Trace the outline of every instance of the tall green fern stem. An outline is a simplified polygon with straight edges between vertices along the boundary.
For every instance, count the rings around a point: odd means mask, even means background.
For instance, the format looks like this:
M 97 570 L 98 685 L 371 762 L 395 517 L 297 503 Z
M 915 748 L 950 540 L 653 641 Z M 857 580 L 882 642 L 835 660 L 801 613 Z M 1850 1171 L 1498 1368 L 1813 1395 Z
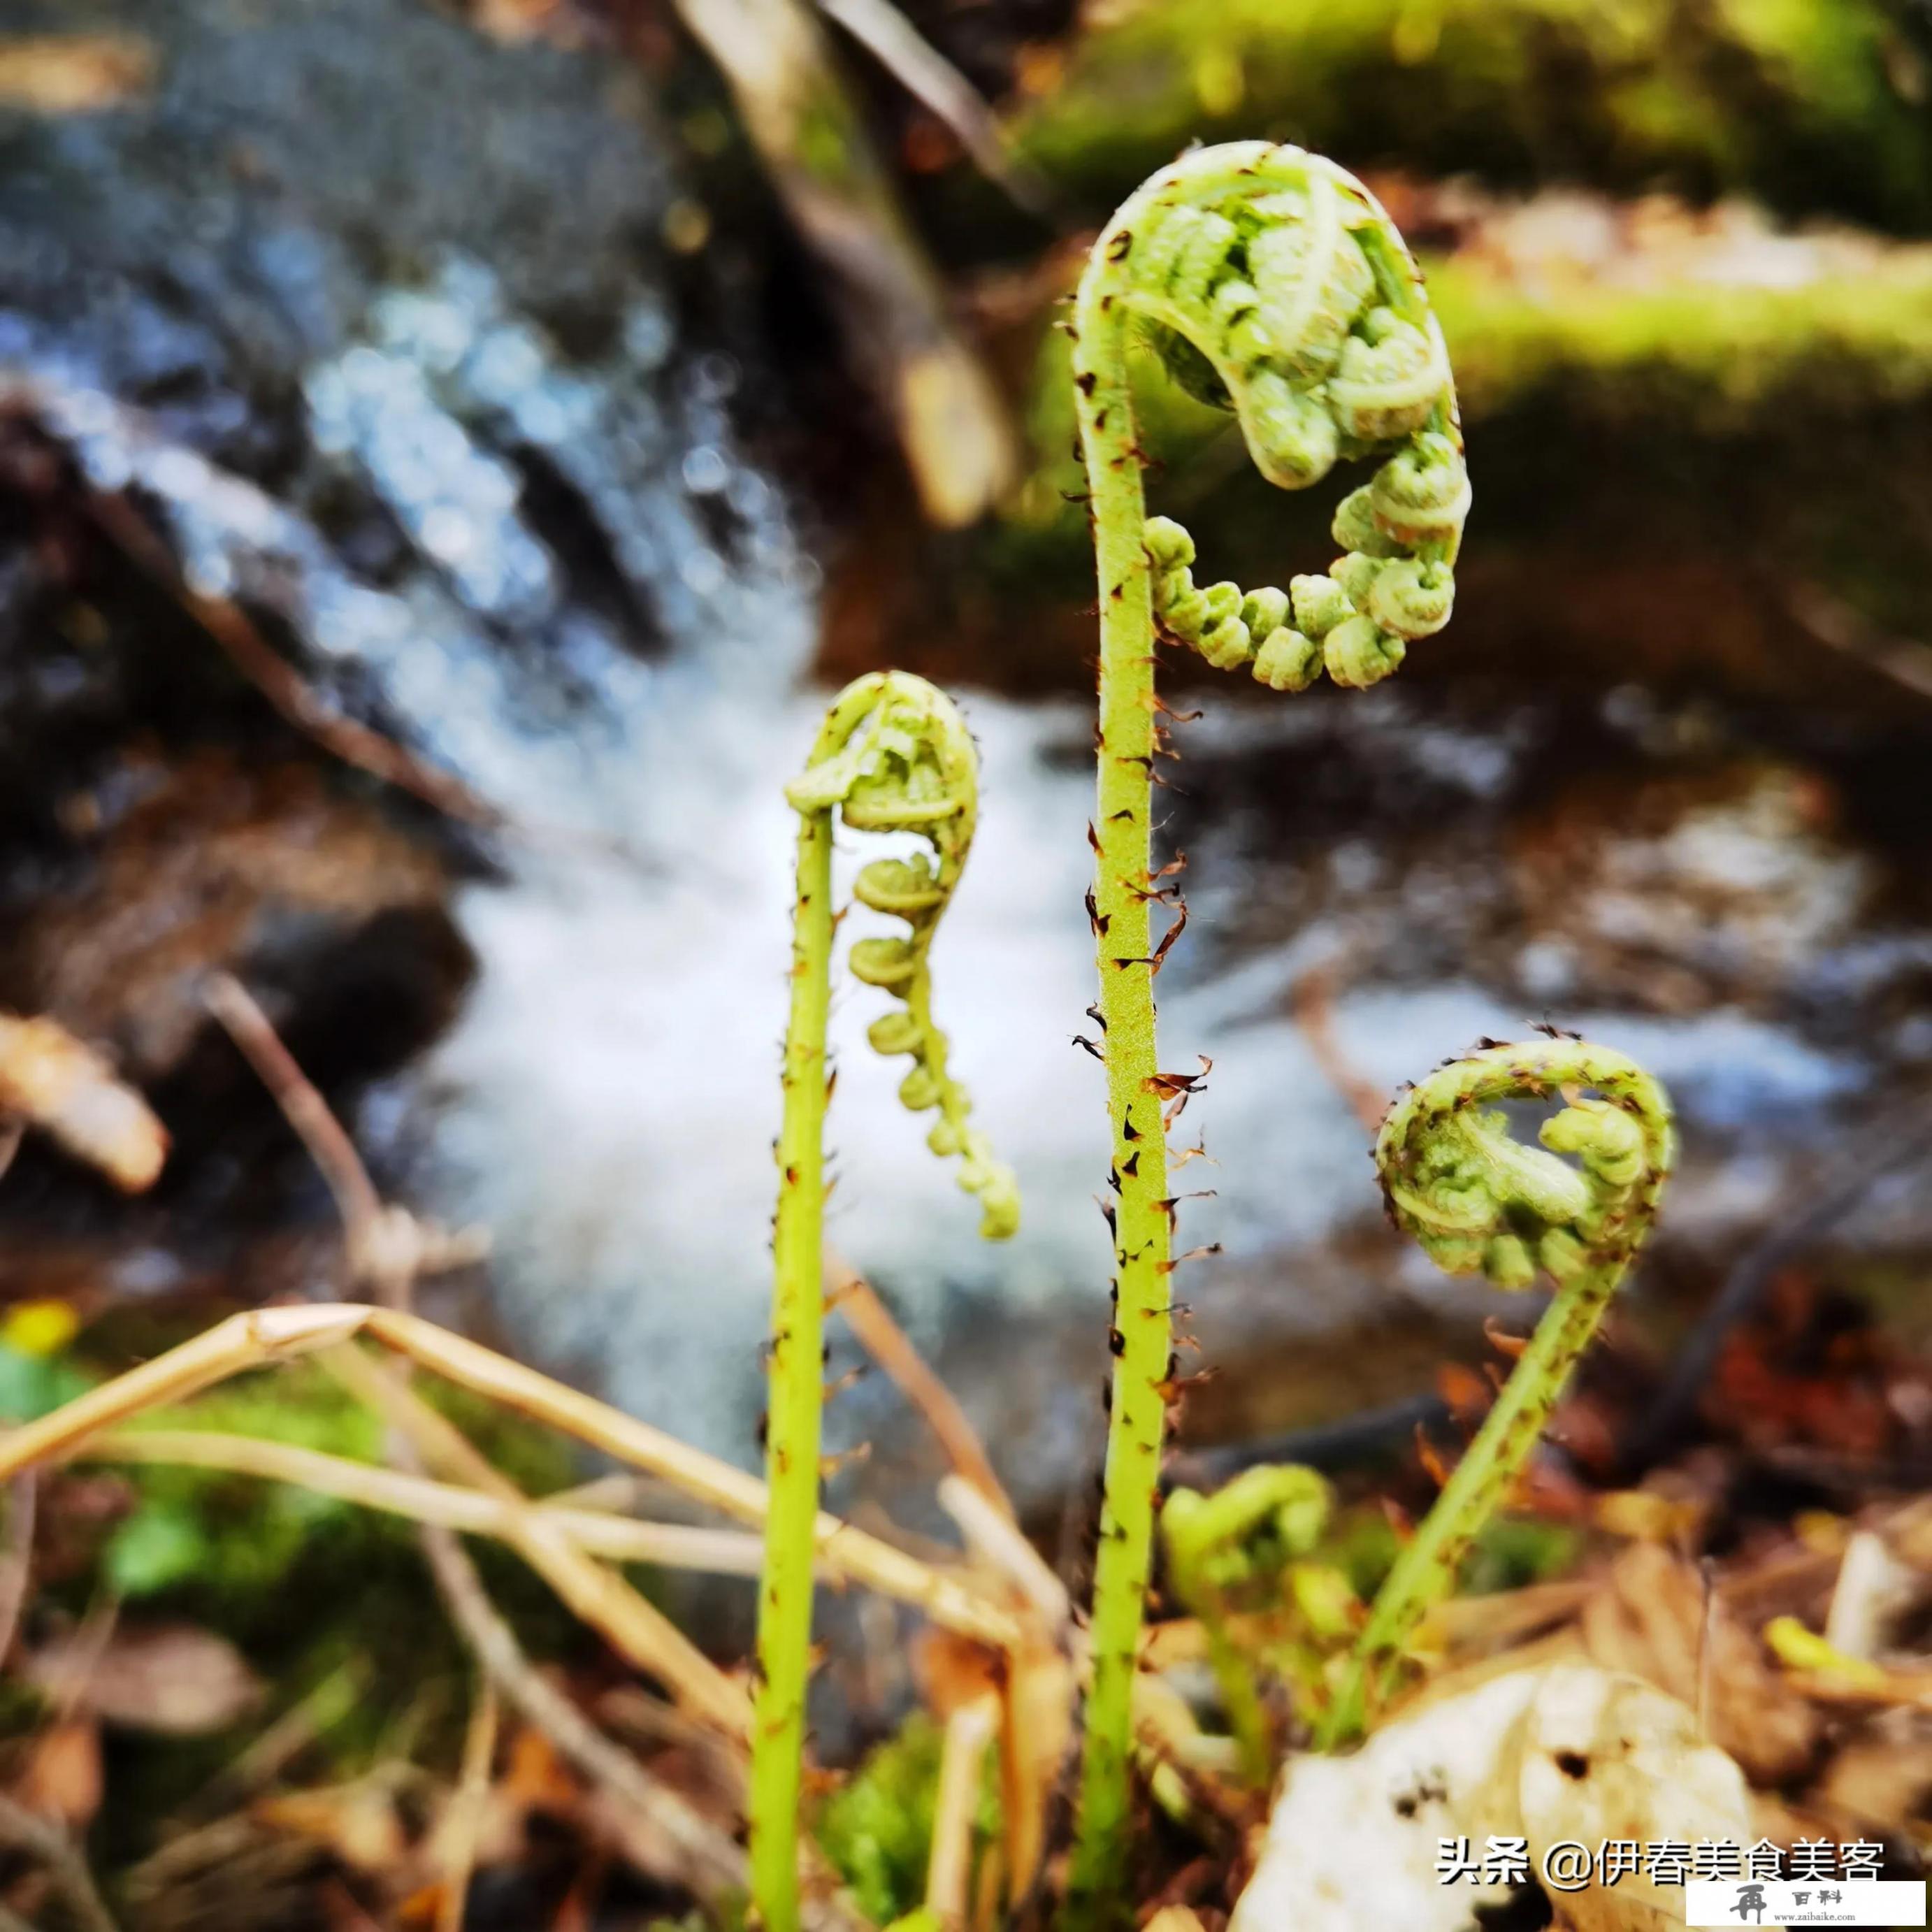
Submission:
M 1151 1548 L 1165 1424 L 1164 1383 L 1172 1346 L 1167 1142 L 1158 1088 L 1151 933 L 1151 772 L 1156 750 L 1154 636 L 1142 473 L 1126 382 L 1126 305 L 1084 285 L 1079 309 L 1080 424 L 1089 477 L 1101 594 L 1099 740 L 1093 909 L 1108 1106 L 1114 1139 L 1110 1179 L 1115 1190 L 1114 1312 L 1109 1341 L 1115 1356 L 1091 1625 L 1092 1656 L 1074 1892 L 1096 1898 L 1113 1886 L 1127 1829 L 1132 1691 Z
M 1468 1548 L 1508 1498 L 1652 1225 L 1676 1149 L 1671 1109 L 1661 1085 L 1636 1064 L 1609 1048 L 1562 1036 L 1489 1047 L 1444 1066 L 1397 1101 L 1379 1132 L 1375 1154 L 1392 1218 L 1449 1273 L 1480 1273 L 1504 1288 L 1528 1288 L 1541 1272 L 1555 1280 L 1556 1295 L 1478 1432 L 1379 1592 L 1321 1735 L 1331 1745 L 1360 1734 L 1373 1705 L 1397 1683 L 1408 1642 L 1426 1613 L 1453 1592 Z M 1540 1129 L 1540 1148 L 1517 1144 L 1500 1103 L 1554 1098 L 1565 1103 Z
M 822 1242 L 826 1033 L 834 917 L 832 902 L 832 815 L 830 808 L 802 814 L 798 832 L 790 1006 L 782 1077 L 784 1103 L 778 1156 L 782 1172 L 774 1231 L 775 1266 L 768 1370 L 766 1472 L 770 1496 L 758 1625 L 758 1690 L 749 1812 L 752 1885 L 768 1932 L 787 1932 L 797 1923 L 798 1825 L 811 1636 L 815 1532 L 820 1487 L 824 1298 Z
M 829 1088 L 826 1040 L 834 914 L 831 866 L 836 812 L 849 830 L 912 835 L 932 847 L 932 856 L 876 859 L 860 871 L 854 891 L 862 904 L 905 922 L 904 936 L 865 938 L 851 949 L 854 975 L 902 1003 L 872 1024 L 868 1036 L 876 1051 L 913 1060 L 898 1095 L 909 1110 L 938 1113 L 927 1138 L 935 1153 L 960 1158 L 959 1184 L 980 1200 L 982 1234 L 1001 1239 L 1017 1229 L 1019 1202 L 1013 1178 L 970 1121 L 970 1100 L 948 1070 L 946 1039 L 932 1020 L 929 946 L 969 851 L 976 816 L 977 758 L 962 718 L 943 692 L 909 674 L 883 673 L 856 680 L 832 702 L 804 772 L 786 788 L 799 820 L 789 1021 L 784 1052 L 765 1450 L 770 1497 L 758 1633 L 758 1683 L 748 1807 L 753 1906 L 766 1932 L 797 1932 L 799 1836 L 806 1702 L 810 1672 L 814 1548 L 820 1494 L 823 1372 L 824 1126 Z
M 1099 1924 L 1120 1918 L 1130 1824 L 1132 1692 L 1153 1543 L 1172 1347 L 1171 1216 L 1162 1083 L 1156 1046 L 1152 906 L 1173 896 L 1152 874 L 1153 776 L 1166 747 L 1154 681 L 1156 638 L 1192 647 L 1220 669 L 1246 668 L 1271 689 L 1300 691 L 1325 670 L 1340 685 L 1369 686 L 1396 669 L 1411 640 L 1441 629 L 1450 614 L 1454 560 L 1469 499 L 1447 356 L 1414 266 L 1388 218 L 1359 183 L 1334 165 L 1295 149 L 1252 142 L 1197 151 L 1160 172 L 1124 205 L 1094 245 L 1076 300 L 1072 370 L 1096 553 L 1100 634 L 1094 925 L 1112 1142 L 1114 1370 L 1091 1623 L 1092 1669 L 1072 1894 L 1076 1918 Z M 1333 528 L 1344 553 L 1327 575 L 1295 578 L 1287 591 L 1193 584 L 1194 543 L 1178 524 L 1147 517 L 1128 368 L 1137 342 L 1196 395 L 1234 410 L 1258 468 L 1284 488 L 1312 484 L 1344 457 L 1384 457 L 1371 482 L 1345 499 Z

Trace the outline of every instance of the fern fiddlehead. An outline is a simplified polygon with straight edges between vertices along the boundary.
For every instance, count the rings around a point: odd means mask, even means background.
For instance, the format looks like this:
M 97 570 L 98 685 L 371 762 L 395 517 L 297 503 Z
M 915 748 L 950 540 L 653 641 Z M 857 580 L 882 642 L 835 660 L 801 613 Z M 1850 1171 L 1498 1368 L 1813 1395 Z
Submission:
M 1670 1101 L 1658 1081 L 1622 1053 L 1586 1041 L 1560 1037 L 1490 1046 L 1448 1063 L 1396 1100 L 1380 1131 L 1374 1153 L 1391 1217 L 1448 1273 L 1484 1274 L 1498 1287 L 1521 1290 L 1544 1274 L 1555 1282 L 1555 1297 L 1470 1447 L 1378 1592 L 1326 1730 L 1332 1742 L 1360 1730 L 1370 1699 L 1389 1685 L 1419 1620 L 1452 1590 L 1470 1544 L 1506 1500 L 1651 1226 L 1676 1153 Z M 1504 1104 L 1556 1098 L 1564 1104 L 1541 1124 L 1538 1148 L 1515 1139 Z
M 1094 926 L 1114 1148 L 1116 1358 L 1092 1624 L 1093 1659 L 1073 1894 L 1087 1918 L 1117 1916 L 1128 1822 L 1131 1692 L 1149 1571 L 1170 1353 L 1171 1201 L 1155 1036 L 1150 906 L 1171 896 L 1150 874 L 1150 788 L 1155 760 L 1165 748 L 1153 675 L 1156 635 L 1280 689 L 1302 689 L 1324 669 L 1338 684 L 1369 686 L 1396 668 L 1411 640 L 1440 629 L 1450 615 L 1454 560 L 1470 496 L 1448 360 L 1418 272 L 1394 226 L 1364 188 L 1334 164 L 1294 148 L 1252 142 L 1197 150 L 1161 171 L 1124 204 L 1094 244 L 1076 298 L 1072 370 L 1096 552 L 1101 635 Z M 1249 593 L 1231 582 L 1196 586 L 1192 539 L 1169 519 L 1148 520 L 1130 385 L 1130 344 L 1137 339 L 1194 394 L 1233 409 L 1257 467 L 1285 488 L 1311 486 L 1344 458 L 1382 457 L 1371 482 L 1345 499 L 1333 526 L 1345 553 L 1326 574 Z
M 1318 482 L 1343 458 L 1389 452 L 1372 479 L 1343 498 L 1330 532 L 1344 553 L 1327 573 L 1294 577 L 1287 591 L 1193 583 L 1194 543 L 1180 524 L 1157 517 L 1145 525 L 1155 616 L 1164 636 L 1196 650 L 1219 669 L 1243 668 L 1274 689 L 1304 689 L 1324 670 L 1338 685 L 1367 686 L 1398 668 L 1409 643 L 1444 628 L 1453 609 L 1453 568 L 1470 501 L 1447 352 L 1415 268 L 1396 232 L 1364 188 L 1337 167 L 1297 151 L 1246 144 L 1189 156 L 1124 208 L 1101 245 L 1118 254 L 1138 333 L 1174 377 L 1200 399 L 1234 410 L 1256 464 L 1271 482 L 1294 490 Z
M 914 1112 L 936 1110 L 939 1117 L 927 1136 L 934 1154 L 961 1158 L 959 1185 L 980 1200 L 983 1237 L 1004 1239 L 1017 1231 L 1020 1203 L 1012 1170 L 994 1160 L 987 1138 L 970 1124 L 970 1097 L 948 1070 L 948 1040 L 932 1020 L 929 951 L 938 923 L 962 873 L 976 825 L 978 760 L 971 736 L 952 702 L 934 686 L 908 673 L 881 673 L 856 680 L 832 706 L 806 772 L 786 788 L 788 802 L 802 814 L 838 808 L 846 826 L 856 831 L 915 833 L 931 844 L 933 855 L 872 860 L 858 874 L 853 890 L 861 904 L 907 922 L 905 936 L 866 938 L 853 946 L 850 962 L 855 976 L 892 994 L 904 1009 L 880 1017 L 868 1029 L 868 1042 L 881 1055 L 909 1055 L 914 1064 L 898 1088 L 900 1101 Z
M 1181 1487 L 1172 1492 L 1162 1513 L 1161 1524 L 1174 1593 L 1202 1626 L 1244 1778 L 1256 1789 L 1265 1787 L 1272 1770 L 1273 1751 L 1268 1714 L 1256 1683 L 1253 1663 L 1234 1640 L 1229 1628 L 1231 1615 L 1245 1586 L 1278 1582 L 1287 1564 L 1312 1550 L 1328 1522 L 1331 1498 L 1328 1484 L 1317 1472 L 1298 1465 L 1261 1465 L 1244 1472 L 1210 1496 Z
M 850 956 L 854 976 L 892 994 L 902 1007 L 874 1022 L 868 1038 L 880 1053 L 912 1058 L 898 1096 L 913 1112 L 938 1111 L 928 1141 L 937 1154 L 960 1157 L 959 1184 L 980 1200 L 982 1234 L 1000 1239 L 1017 1230 L 1020 1203 L 1013 1178 L 970 1120 L 970 1100 L 948 1069 L 946 1039 L 932 1020 L 929 952 L 934 932 L 965 863 L 977 815 L 977 754 L 962 719 L 946 694 L 917 676 L 892 671 L 859 678 L 832 701 L 804 771 L 785 788 L 799 820 L 790 1013 L 785 1044 L 766 1450 L 770 1501 L 757 1637 L 759 1680 L 749 1804 L 753 1899 L 766 1932 L 795 1932 L 800 1922 L 797 1846 L 806 1700 L 809 1674 L 814 1532 L 818 1508 L 823 1385 L 824 1123 L 828 1087 L 826 1043 L 834 917 L 831 866 L 835 814 L 855 832 L 916 834 L 932 852 L 869 862 L 854 886 L 860 902 L 906 922 L 905 935 L 860 939 Z

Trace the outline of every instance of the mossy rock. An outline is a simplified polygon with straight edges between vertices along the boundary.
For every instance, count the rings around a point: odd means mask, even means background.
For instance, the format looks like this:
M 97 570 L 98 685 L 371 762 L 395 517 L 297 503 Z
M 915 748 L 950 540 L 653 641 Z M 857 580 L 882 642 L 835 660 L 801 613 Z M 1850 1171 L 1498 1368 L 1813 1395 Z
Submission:
M 1924 401 L 1932 394 L 1932 250 L 1915 247 L 1880 254 L 1858 274 L 1828 274 L 1790 288 L 1686 281 L 1651 288 L 1584 287 L 1528 292 L 1456 260 L 1436 266 L 1430 274 L 1431 293 L 1454 356 L 1466 420 L 1473 424 L 1532 403 L 1618 425 L 1644 420 L 1694 438 L 1747 434 L 1788 412 L 1843 421 Z
M 1268 0 L 1142 0 L 1073 43 L 1063 70 L 1010 117 L 1024 160 L 1101 210 L 1190 141 L 1262 136 L 1311 146 L 1354 166 L 1401 166 L 1438 176 L 1466 171 L 1511 186 L 1568 179 L 1627 192 L 1665 185 L 1700 197 L 1742 190 L 1789 211 L 1837 212 L 1899 231 L 1932 226 L 1932 122 L 1923 108 L 1928 64 L 1923 24 L 1886 0 L 1327 0 L 1318 7 Z

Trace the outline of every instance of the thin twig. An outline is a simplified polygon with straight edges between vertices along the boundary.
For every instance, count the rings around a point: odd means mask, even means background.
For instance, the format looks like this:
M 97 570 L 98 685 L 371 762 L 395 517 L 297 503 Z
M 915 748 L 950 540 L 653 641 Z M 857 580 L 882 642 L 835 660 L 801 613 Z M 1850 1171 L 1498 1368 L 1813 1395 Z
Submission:
M 958 1474 L 1012 1520 L 1016 1514 L 976 1430 L 950 1388 L 931 1370 L 872 1286 L 842 1258 L 828 1252 L 825 1259 L 828 1279 L 827 1305 L 839 1312 L 868 1352 L 921 1414 Z
M 648 1875 L 670 1879 L 709 1900 L 742 1888 L 746 1878 L 743 1854 L 729 1835 L 698 1814 L 675 1792 L 651 1777 L 636 1760 L 603 1736 L 563 1695 L 534 1670 L 508 1626 L 496 1610 L 453 1531 L 424 1525 L 422 1541 L 445 1602 L 466 1642 L 502 1695 L 610 1802 L 600 1808 L 600 1821 L 627 1857 Z
M 499 1728 L 499 1703 L 495 1684 L 486 1672 L 478 1688 L 466 1730 L 458 1781 L 444 1820 L 446 1832 L 436 1932 L 463 1932 L 466 1905 L 488 1791 Z
M 728 1748 L 715 1730 L 702 1726 L 671 1705 L 631 1684 L 620 1684 L 598 1695 L 592 1708 L 597 1718 L 614 1733 L 657 1748 L 672 1748 L 692 1759 L 701 1759 L 706 1771 L 721 1789 L 740 1796 L 744 1781 L 742 1767 L 736 1759 L 727 1755 Z
M 117 1932 L 115 1922 L 106 1907 L 86 1864 L 66 1832 L 8 1797 L 0 1794 L 0 1834 L 42 1861 L 65 1895 L 75 1916 L 89 1932 Z
M 675 0 L 680 15 L 724 76 L 749 136 L 806 244 L 825 268 L 863 377 L 890 415 L 928 518 L 943 527 L 964 527 L 976 521 L 1000 500 L 1016 474 L 1016 442 L 1005 405 L 982 361 L 955 326 L 940 284 L 872 144 L 818 17 L 804 0 Z
M 267 641 L 242 608 L 231 600 L 199 593 L 184 582 L 167 548 L 124 496 L 90 491 L 86 499 L 88 511 L 104 533 L 143 572 L 176 600 L 219 646 L 236 669 L 287 722 L 341 760 L 424 801 L 448 817 L 488 829 L 502 829 L 505 816 L 452 776 L 436 769 L 395 742 L 346 716 L 320 697 Z
M 478 1228 L 451 1232 L 382 1200 L 346 1130 L 291 1054 L 260 1005 L 241 982 L 224 972 L 211 974 L 202 993 L 205 1002 L 249 1062 L 323 1175 L 340 1217 L 352 1282 L 368 1284 L 377 1300 L 390 1306 L 405 1307 L 416 1279 L 481 1260 L 488 1252 L 488 1236 Z
M 87 1440 L 148 1410 L 184 1399 L 234 1375 L 308 1354 L 364 1334 L 450 1380 L 674 1484 L 688 1496 L 753 1527 L 763 1525 L 768 1493 L 760 1479 L 548 1376 L 410 1313 L 361 1304 L 277 1306 L 241 1312 L 44 1417 L 0 1435 L 0 1480 L 38 1462 L 70 1458 Z M 1010 1648 L 1018 1635 L 1015 1618 L 968 1576 L 929 1564 L 824 1511 L 818 1521 L 816 1560 L 841 1582 L 860 1584 L 922 1609 L 938 1623 L 998 1648 Z
M 968 1546 L 980 1559 L 998 1572 L 1038 1620 L 1040 1635 L 1056 1643 L 1072 1624 L 1072 1606 L 1065 1585 L 1008 1514 L 1003 1514 L 980 1490 L 959 1475 L 948 1475 L 938 1484 L 938 1500 L 957 1525 Z
M 381 1199 L 349 1135 L 286 1048 L 260 1005 L 240 982 L 226 973 L 212 974 L 204 988 L 203 1000 L 240 1049 L 310 1154 L 331 1191 L 352 1253 L 381 1212 Z
M 1781 586 L 1785 608 L 1797 623 L 1812 639 L 1878 671 L 1921 698 L 1932 698 L 1932 644 L 1885 632 L 1850 606 L 1814 584 L 1791 584 Z
M 950 1714 L 945 1731 L 938 1786 L 935 1797 L 925 1904 L 944 1932 L 964 1932 L 974 1826 L 982 1793 L 982 1770 L 986 1752 L 997 1730 L 999 1720 L 999 1700 L 989 1694 L 965 1704 Z
M 620 1576 L 587 1555 L 562 1527 L 548 1520 L 458 1430 L 397 1378 L 350 1347 L 324 1352 L 322 1366 L 387 1419 L 393 1432 L 390 1454 L 406 1472 L 420 1477 L 423 1462 L 452 1468 L 502 1507 L 506 1539 L 550 1585 L 563 1601 L 632 1664 L 662 1684 L 680 1702 L 741 1744 L 749 1738 L 752 1704 L 744 1686 L 722 1672 L 664 1616 Z
M 503 1506 L 502 1533 L 578 1615 L 604 1635 L 623 1655 L 735 1737 L 748 1736 L 751 1721 L 749 1696 L 630 1585 L 531 1512 L 524 1498 L 452 1425 L 423 1405 L 401 1381 L 375 1368 L 352 1349 L 326 1351 L 323 1365 L 386 1417 L 424 1456 L 457 1468 L 466 1480 Z M 323 1173 L 338 1205 L 353 1276 L 369 1281 L 387 1307 L 405 1310 L 416 1277 L 447 1254 L 452 1238 L 382 1200 L 350 1138 L 247 991 L 230 976 L 214 975 L 206 992 L 207 1002 L 257 1072 Z
M 1364 1128 L 1372 1133 L 1378 1130 L 1388 1110 L 1389 1096 L 1354 1068 L 1342 1048 L 1334 1025 L 1335 988 L 1340 970 L 1339 962 L 1331 961 L 1312 967 L 1299 976 L 1290 990 L 1292 1016 L 1320 1070 L 1348 1104 Z
M 1048 212 L 1049 197 L 1045 182 L 1015 158 L 992 109 L 970 81 L 886 0 L 818 0 L 823 11 L 841 26 L 953 133 L 979 170 L 1027 212 L 1040 215 Z
M 512 1541 L 523 1519 L 532 1518 L 594 1554 L 618 1560 L 715 1575 L 754 1576 L 758 1573 L 762 1540 L 748 1531 L 651 1522 L 544 1500 L 519 1502 L 478 1490 L 274 1441 L 211 1430 L 142 1429 L 117 1431 L 83 1447 L 76 1459 L 218 1469 L 283 1483 L 394 1515 Z
M 38 1493 L 38 1475 L 30 1469 L 16 1477 L 9 1485 L 7 1516 L 7 1549 L 0 1559 L 0 1665 L 4 1665 L 13 1648 L 27 1598 L 32 1568 Z
M 633 1516 L 647 1504 L 647 1495 L 658 1486 L 628 1471 L 607 1471 L 596 1477 L 561 1490 L 550 1492 L 543 1500 L 546 1507 L 567 1507 L 597 1511 L 618 1516 Z

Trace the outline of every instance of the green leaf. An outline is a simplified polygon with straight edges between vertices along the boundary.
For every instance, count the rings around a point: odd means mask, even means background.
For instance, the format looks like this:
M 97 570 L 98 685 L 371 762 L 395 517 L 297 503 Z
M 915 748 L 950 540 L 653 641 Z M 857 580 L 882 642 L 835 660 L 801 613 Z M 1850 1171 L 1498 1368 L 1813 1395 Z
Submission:
M 122 1523 L 109 1542 L 103 1563 L 107 1580 L 124 1597 L 135 1598 L 154 1594 L 198 1572 L 211 1557 L 209 1544 L 193 1513 L 170 1503 L 150 1502 L 143 1504 Z

